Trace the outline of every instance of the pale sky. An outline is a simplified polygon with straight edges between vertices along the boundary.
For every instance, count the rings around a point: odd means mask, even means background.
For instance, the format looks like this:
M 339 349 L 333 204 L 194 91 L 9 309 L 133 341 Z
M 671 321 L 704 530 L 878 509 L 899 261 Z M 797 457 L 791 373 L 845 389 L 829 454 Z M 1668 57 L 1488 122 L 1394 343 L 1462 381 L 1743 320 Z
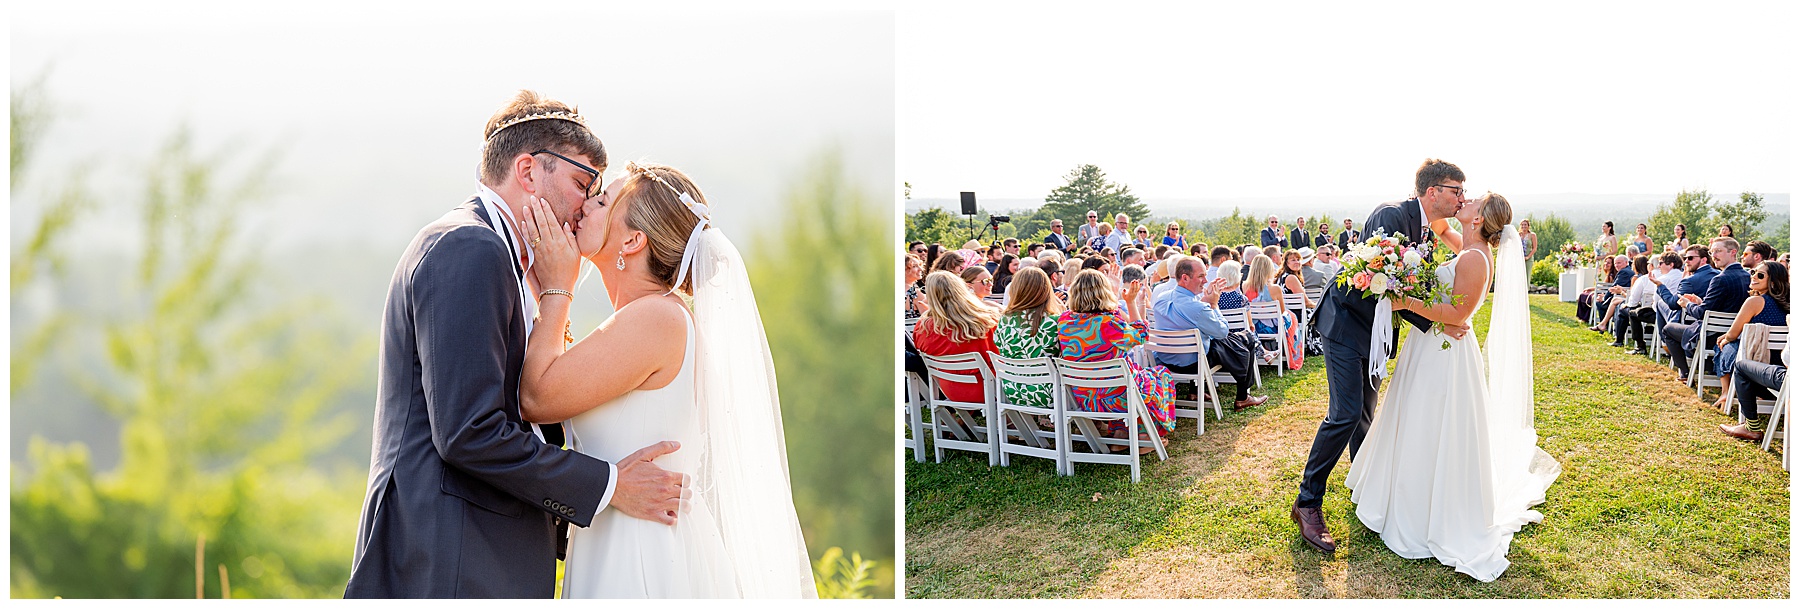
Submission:
M 11 3 L 11 81 L 15 88 L 51 66 L 47 84 L 63 116 L 51 132 L 38 167 L 46 177 L 79 167 L 113 197 L 135 198 L 143 165 L 179 122 L 191 124 L 202 149 L 242 161 L 273 145 L 283 146 L 281 215 L 255 223 L 259 240 L 300 247 L 342 240 L 373 242 L 397 255 L 418 228 L 469 198 L 486 119 L 522 87 L 578 105 L 613 157 L 609 179 L 622 173 L 625 160 L 666 162 L 691 174 L 706 194 L 720 226 L 747 248 L 751 232 L 780 222 L 774 206 L 824 149 L 839 148 L 852 180 L 883 208 L 893 195 L 894 19 L 891 11 L 821 11 L 790 5 L 780 10 L 743 10 L 719 3 L 572 2 L 554 3 L 470 2 L 391 3 L 311 0 L 297 3 L 191 2 Z M 34 214 L 35 190 L 27 189 L 13 207 L 14 237 Z
M 1792 191 L 1797 64 L 1792 3 L 1508 2 L 1477 9 L 1446 2 L 1385 3 L 1379 11 L 1359 3 L 1232 2 L 1185 10 L 1096 10 L 1093 3 L 999 7 L 953 4 L 899 12 L 898 179 L 911 183 L 914 198 L 952 198 L 965 189 L 986 198 L 1042 198 L 1079 164 L 1093 163 L 1146 198 L 1360 195 L 1405 196 L 1420 160 L 1437 156 L 1462 166 L 1472 187 L 1506 193 L 1667 193 L 1705 187 L 1717 193 Z

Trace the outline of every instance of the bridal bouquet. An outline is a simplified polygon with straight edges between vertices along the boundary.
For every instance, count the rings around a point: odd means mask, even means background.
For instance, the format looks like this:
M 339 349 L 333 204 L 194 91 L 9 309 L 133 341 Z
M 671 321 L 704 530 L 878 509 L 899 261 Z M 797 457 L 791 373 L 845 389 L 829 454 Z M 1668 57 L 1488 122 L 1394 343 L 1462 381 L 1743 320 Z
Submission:
M 1448 256 L 1438 255 L 1427 261 L 1425 247 L 1409 247 L 1402 244 L 1396 236 L 1384 236 L 1379 234 L 1363 243 L 1351 244 L 1342 259 L 1344 268 L 1337 277 L 1338 284 L 1349 292 L 1367 298 L 1377 297 L 1395 300 L 1410 296 L 1429 303 L 1448 293 L 1450 287 L 1437 285 L 1432 281 L 1438 266 Z

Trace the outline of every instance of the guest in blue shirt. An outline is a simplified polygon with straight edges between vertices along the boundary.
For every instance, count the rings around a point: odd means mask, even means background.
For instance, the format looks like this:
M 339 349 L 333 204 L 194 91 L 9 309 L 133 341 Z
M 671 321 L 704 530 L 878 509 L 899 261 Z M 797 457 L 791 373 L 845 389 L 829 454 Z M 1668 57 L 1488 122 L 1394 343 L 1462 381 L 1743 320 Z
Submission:
M 1170 260 L 1174 265 L 1175 287 L 1163 293 L 1154 300 L 1154 327 L 1158 330 L 1199 330 L 1202 349 L 1207 351 L 1209 362 L 1220 362 L 1231 355 L 1215 348 L 1228 334 L 1228 326 L 1216 308 L 1221 291 L 1232 282 L 1228 279 L 1206 280 L 1207 270 L 1204 260 L 1188 256 L 1179 256 Z M 1221 368 L 1231 375 L 1237 388 L 1234 410 L 1260 405 L 1268 400 L 1266 396 L 1248 396 L 1248 390 L 1252 382 L 1249 367 L 1225 365 Z M 1185 374 L 1200 374 L 1197 354 L 1157 354 L 1155 359 L 1172 371 Z

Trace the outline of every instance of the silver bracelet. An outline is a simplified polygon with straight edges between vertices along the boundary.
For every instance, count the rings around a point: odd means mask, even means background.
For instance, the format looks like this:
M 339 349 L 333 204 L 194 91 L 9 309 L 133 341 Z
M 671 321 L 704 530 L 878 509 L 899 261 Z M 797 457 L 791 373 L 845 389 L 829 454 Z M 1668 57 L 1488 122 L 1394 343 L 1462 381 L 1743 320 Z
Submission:
M 558 294 L 568 297 L 573 301 L 573 294 L 569 291 L 558 289 L 547 289 L 540 292 L 539 297 L 540 301 L 545 295 Z

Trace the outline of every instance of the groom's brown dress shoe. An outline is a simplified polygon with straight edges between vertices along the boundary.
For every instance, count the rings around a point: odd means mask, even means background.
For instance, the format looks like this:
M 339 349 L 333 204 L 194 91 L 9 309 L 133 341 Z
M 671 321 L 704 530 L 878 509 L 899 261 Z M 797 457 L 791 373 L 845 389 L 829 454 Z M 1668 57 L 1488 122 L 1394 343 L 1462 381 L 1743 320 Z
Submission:
M 1325 525 L 1321 508 L 1301 507 L 1297 505 L 1292 508 L 1290 515 L 1292 519 L 1299 527 L 1302 538 L 1310 545 L 1328 554 L 1335 553 L 1335 544 L 1329 531 Z

